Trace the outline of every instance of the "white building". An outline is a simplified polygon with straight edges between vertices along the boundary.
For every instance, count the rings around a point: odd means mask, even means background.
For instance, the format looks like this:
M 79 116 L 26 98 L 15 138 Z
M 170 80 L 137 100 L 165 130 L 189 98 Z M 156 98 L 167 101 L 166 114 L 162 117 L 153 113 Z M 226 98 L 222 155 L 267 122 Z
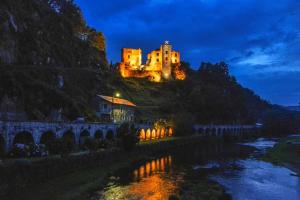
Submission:
M 117 123 L 130 122 L 134 121 L 134 112 L 136 105 L 128 100 L 114 97 L 101 95 L 97 95 L 96 100 L 94 104 L 96 111 L 98 117 L 104 122 L 112 122 Z

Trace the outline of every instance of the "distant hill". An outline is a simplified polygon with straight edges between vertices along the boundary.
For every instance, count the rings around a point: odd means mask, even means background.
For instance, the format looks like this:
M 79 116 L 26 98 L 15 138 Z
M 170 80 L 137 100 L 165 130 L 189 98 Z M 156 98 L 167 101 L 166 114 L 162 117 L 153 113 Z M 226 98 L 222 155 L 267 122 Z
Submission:
M 300 112 L 300 106 L 286 106 L 285 108 L 288 110 L 292 111 L 296 111 Z

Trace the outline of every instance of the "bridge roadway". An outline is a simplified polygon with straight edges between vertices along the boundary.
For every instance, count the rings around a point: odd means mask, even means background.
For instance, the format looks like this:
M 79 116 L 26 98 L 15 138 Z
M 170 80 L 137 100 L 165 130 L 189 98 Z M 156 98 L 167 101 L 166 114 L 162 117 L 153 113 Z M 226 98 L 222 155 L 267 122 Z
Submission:
M 43 135 L 46 138 L 52 135 L 55 138 L 63 138 L 66 134 L 70 134 L 74 140 L 75 144 L 80 144 L 81 137 L 85 136 L 94 138 L 99 137 L 103 138 L 103 139 L 107 138 L 109 134 L 114 137 L 116 136 L 117 129 L 119 125 L 111 123 L 76 123 L 54 122 L 44 122 L 26 121 L 22 122 L 14 121 L 0 121 L 0 148 L 3 148 L 6 152 L 10 150 L 16 142 L 17 144 L 20 137 L 24 140 L 30 141 L 36 144 L 40 144 L 43 139 Z M 241 134 L 246 131 L 247 132 L 256 129 L 256 126 L 244 125 L 195 125 L 194 128 L 197 134 L 221 136 L 225 134 Z M 158 133 L 163 131 L 154 129 L 152 125 L 144 124 L 136 124 L 136 128 L 137 128 L 141 138 L 142 132 L 145 140 L 150 139 L 157 139 L 159 134 Z M 165 130 L 164 136 L 172 136 L 174 131 L 169 128 Z M 151 133 L 150 137 L 147 133 Z M 155 137 L 152 137 L 154 133 Z

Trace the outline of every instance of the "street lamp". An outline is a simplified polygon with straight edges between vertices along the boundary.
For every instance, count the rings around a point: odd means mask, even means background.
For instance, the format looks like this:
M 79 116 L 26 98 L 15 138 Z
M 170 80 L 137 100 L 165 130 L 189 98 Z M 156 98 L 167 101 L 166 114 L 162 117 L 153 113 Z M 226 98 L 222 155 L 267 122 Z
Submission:
M 118 98 L 122 95 L 118 92 L 114 93 L 113 92 L 112 99 L 112 109 L 113 115 L 112 113 L 113 123 L 115 123 L 115 117 L 114 114 L 115 116 L 114 109 L 114 97 L 116 96 Z

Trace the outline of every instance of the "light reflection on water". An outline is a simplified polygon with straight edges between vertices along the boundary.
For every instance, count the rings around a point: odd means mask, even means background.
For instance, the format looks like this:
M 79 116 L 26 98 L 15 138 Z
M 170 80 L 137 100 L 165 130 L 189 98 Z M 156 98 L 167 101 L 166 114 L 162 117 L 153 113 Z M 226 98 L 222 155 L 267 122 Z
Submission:
M 232 195 L 233 200 L 300 200 L 300 180 L 298 176 L 293 176 L 294 172 L 286 168 L 278 166 L 259 160 L 257 156 L 261 156 L 266 150 L 276 144 L 277 140 L 261 138 L 253 142 L 250 142 L 239 145 L 231 145 L 224 147 L 218 145 L 212 146 L 210 145 L 187 148 L 167 156 L 159 157 L 144 164 L 126 170 L 120 173 L 114 173 L 117 178 L 112 177 L 107 185 L 93 200 L 105 199 L 106 200 L 123 200 L 127 199 L 138 200 L 168 200 L 171 195 L 177 196 L 182 186 L 190 181 L 202 180 L 203 174 L 225 186 Z M 193 180 L 188 179 L 192 173 Z M 255 152 L 252 147 L 257 149 Z
M 139 199 L 144 200 L 157 200 L 168 199 L 170 195 L 175 194 L 179 186 L 183 179 L 183 174 L 169 175 L 172 174 L 172 156 L 166 156 L 161 158 L 150 161 L 134 170 L 131 177 L 132 181 L 127 185 L 123 185 L 115 181 L 110 182 L 106 188 L 105 188 L 100 196 L 100 199 L 111 200 L 115 200 L 130 199 L 135 200 Z

